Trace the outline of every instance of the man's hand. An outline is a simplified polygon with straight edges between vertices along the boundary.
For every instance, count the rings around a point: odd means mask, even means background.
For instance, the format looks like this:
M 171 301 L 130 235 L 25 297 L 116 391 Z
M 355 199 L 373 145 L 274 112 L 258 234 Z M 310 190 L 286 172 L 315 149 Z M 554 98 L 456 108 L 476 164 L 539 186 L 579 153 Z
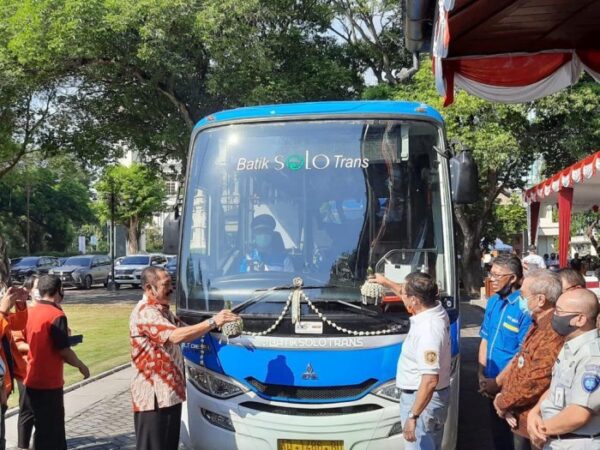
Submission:
M 518 425 L 518 421 L 517 419 L 512 413 L 508 412 L 503 416 L 511 428 L 512 429 L 516 429 Z
M 416 419 L 410 419 L 410 418 L 406 420 L 406 421 L 403 428 L 403 433 L 404 439 L 408 442 L 416 442 L 416 436 L 415 432 L 416 428 Z
M 8 314 L 17 301 L 22 301 L 27 299 L 27 291 L 19 287 L 11 286 L 6 292 L 0 301 L 0 313 L 4 314 Z
M 506 412 L 500 408 L 499 404 L 499 400 L 502 394 L 500 392 L 494 399 L 493 403 L 494 409 L 495 407 L 496 412 L 500 418 L 505 418 L 506 414 Z
M 489 398 L 493 398 L 500 390 L 495 378 L 484 378 L 483 382 L 480 381 L 480 393 Z
M 239 316 L 233 313 L 229 310 L 224 309 L 214 316 L 213 317 L 217 326 L 217 327 L 221 328 L 224 324 L 231 322 L 237 321 L 239 318 Z
M 530 437 L 535 446 L 542 448 L 547 439 L 546 431 L 544 426 L 542 417 L 540 416 L 539 412 L 533 410 L 528 414 L 527 426 L 527 430 Z
M 81 364 L 78 368 L 84 379 L 86 379 L 90 377 L 90 372 L 88 367 L 83 363 L 81 363 Z

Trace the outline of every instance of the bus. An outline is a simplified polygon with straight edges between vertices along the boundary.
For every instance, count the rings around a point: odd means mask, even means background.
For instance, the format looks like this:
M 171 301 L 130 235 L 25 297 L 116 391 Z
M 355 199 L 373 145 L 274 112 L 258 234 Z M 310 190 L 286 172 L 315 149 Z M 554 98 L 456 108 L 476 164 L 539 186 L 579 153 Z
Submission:
M 410 322 L 402 301 L 388 291 L 369 298 L 362 288 L 374 271 L 400 283 L 408 273 L 418 270 L 434 275 L 451 321 L 452 363 L 452 398 L 443 441 L 444 450 L 456 447 L 460 361 L 458 294 L 452 214 L 453 203 L 466 201 L 474 174 L 468 159 L 454 157 L 446 144 L 442 116 L 426 104 L 396 101 L 349 101 L 304 103 L 250 107 L 220 112 L 202 119 L 193 130 L 188 160 L 182 214 L 177 220 L 179 252 L 176 289 L 178 315 L 186 324 L 202 321 L 229 305 L 243 320 L 243 332 L 216 331 L 183 347 L 187 380 L 187 397 L 182 416 L 182 443 L 198 450 L 379 450 L 403 448 L 402 425 L 399 418 L 399 393 L 395 381 L 398 360 Z

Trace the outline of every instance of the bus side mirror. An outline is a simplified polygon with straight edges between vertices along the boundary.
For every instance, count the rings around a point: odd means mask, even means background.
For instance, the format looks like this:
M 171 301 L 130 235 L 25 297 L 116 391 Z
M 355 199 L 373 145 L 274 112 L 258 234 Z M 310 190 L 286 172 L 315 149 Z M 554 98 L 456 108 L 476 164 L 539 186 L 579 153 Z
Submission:
M 180 224 L 181 218 L 176 209 L 172 214 L 171 214 L 164 220 L 163 227 L 163 254 L 177 254 L 179 251 L 179 242 Z
M 451 193 L 453 204 L 470 204 L 476 202 L 479 194 L 478 181 L 478 171 L 477 166 L 470 152 L 466 150 L 449 159 L 450 171 Z

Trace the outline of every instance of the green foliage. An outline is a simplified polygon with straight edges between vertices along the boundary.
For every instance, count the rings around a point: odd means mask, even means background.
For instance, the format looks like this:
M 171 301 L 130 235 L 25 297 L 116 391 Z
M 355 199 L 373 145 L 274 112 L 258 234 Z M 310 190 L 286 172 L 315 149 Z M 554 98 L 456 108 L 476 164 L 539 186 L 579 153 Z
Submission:
M 509 200 L 505 203 L 495 202 L 494 206 L 486 227 L 484 230 L 483 235 L 488 241 L 492 242 L 497 238 L 509 243 L 513 236 L 521 234 L 527 227 L 527 213 L 520 196 L 516 193 L 511 195 Z
M 600 84 L 596 83 L 589 75 L 583 75 L 579 82 L 574 86 L 563 90 L 555 94 L 538 100 L 528 105 L 528 113 L 531 120 L 531 125 L 527 139 L 527 146 L 533 151 L 544 156 L 545 162 L 545 174 L 549 176 L 587 156 L 600 148 Z
M 10 251 L 13 255 L 27 253 L 27 226 L 29 222 L 30 230 L 30 242 L 29 253 L 50 252 L 67 252 L 75 238 L 75 229 L 83 224 L 94 222 L 95 218 L 90 205 L 90 194 L 87 179 L 75 164 L 66 159 L 51 159 L 45 167 L 33 165 L 17 168 L 0 179 L 0 231 L 10 244 Z M 27 202 L 29 196 L 29 220 Z
M 102 221 L 111 220 L 111 195 L 114 191 L 115 205 L 115 220 L 124 226 L 128 227 L 132 218 L 136 218 L 140 226 L 150 222 L 153 214 L 160 211 L 164 208 L 164 202 L 166 198 L 165 184 L 157 174 L 148 168 L 140 164 L 134 164 L 129 167 L 119 165 L 107 168 L 95 186 L 98 194 L 97 210 Z
M 163 252 L 163 241 L 162 234 L 157 228 L 153 227 L 149 227 L 145 229 L 146 243 L 146 250 L 149 252 Z
M 124 146 L 140 153 L 145 161 L 158 166 L 171 158 L 185 162 L 189 134 L 196 120 L 219 109 L 249 104 L 290 101 L 337 99 L 352 97 L 363 87 L 358 66 L 350 57 L 346 48 L 326 33 L 332 18 L 328 0 L 298 2 L 291 0 L 47 0 L 18 2 L 0 0 L 0 20 L 3 24 L 0 50 L 7 67 L 16 67 L 22 73 L 41 73 L 36 86 L 41 90 L 49 82 L 62 88 L 57 99 L 65 112 L 52 116 L 52 131 L 45 137 L 49 145 L 77 154 L 95 165 L 117 157 Z

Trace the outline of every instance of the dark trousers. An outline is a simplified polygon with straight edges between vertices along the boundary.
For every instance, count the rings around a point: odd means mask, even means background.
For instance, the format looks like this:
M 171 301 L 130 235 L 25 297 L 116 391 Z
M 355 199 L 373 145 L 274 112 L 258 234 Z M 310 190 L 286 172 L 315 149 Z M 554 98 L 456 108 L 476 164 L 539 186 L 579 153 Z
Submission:
M 506 420 L 498 416 L 491 400 L 488 402 L 489 408 L 490 425 L 494 450 L 515 450 L 514 443 L 514 438 L 511 429 Z
M 29 449 L 34 423 L 34 417 L 33 412 L 30 407 L 30 402 L 25 402 L 25 387 L 21 380 L 17 380 L 19 395 L 19 406 L 18 425 L 17 429 L 18 433 L 18 447 L 22 449 Z
M 155 400 L 155 409 L 151 411 L 134 412 L 134 422 L 136 438 L 136 450 L 177 450 L 179 445 L 182 405 L 178 404 L 174 406 L 163 408 L 158 408 Z
M 514 436 L 513 443 L 514 441 L 514 449 L 517 450 L 532 450 L 531 443 L 532 442 L 528 439 L 515 433 Z
M 63 389 L 35 389 L 26 387 L 23 402 L 26 408 L 29 408 L 33 414 L 35 430 L 34 437 L 34 448 L 37 450 L 67 450 L 65 430 L 64 411 L 64 402 Z
M 5 419 L 5 415 L 8 408 L 7 405 L 1 405 L 0 407 L 1 411 L 0 426 L 0 450 L 5 450 L 6 448 L 6 442 L 5 435 L 6 437 Z

